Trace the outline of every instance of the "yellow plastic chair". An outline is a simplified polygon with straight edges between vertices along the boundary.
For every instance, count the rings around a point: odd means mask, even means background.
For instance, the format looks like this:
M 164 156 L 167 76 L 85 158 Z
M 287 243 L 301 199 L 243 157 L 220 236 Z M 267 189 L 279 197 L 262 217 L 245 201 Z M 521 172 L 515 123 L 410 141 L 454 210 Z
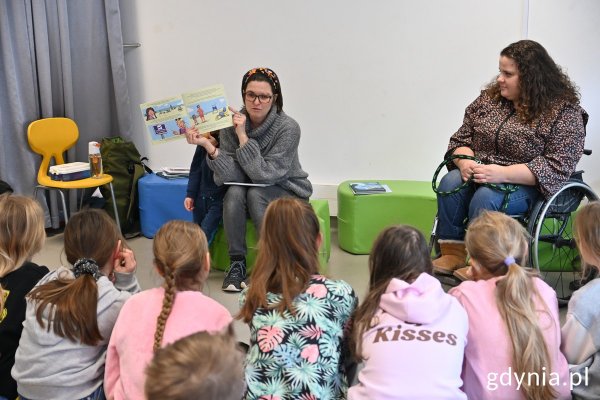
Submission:
M 78 127 L 74 121 L 68 118 L 47 118 L 34 121 L 28 125 L 28 142 L 32 150 L 42 156 L 42 161 L 38 171 L 37 181 L 39 182 L 34 191 L 35 198 L 38 189 L 49 190 L 55 189 L 60 193 L 64 215 L 66 224 L 68 221 L 68 211 L 66 205 L 65 196 L 63 190 L 68 189 L 82 189 L 93 188 L 108 184 L 110 188 L 116 221 L 117 225 L 120 230 L 120 223 L 112 184 L 113 178 L 110 174 L 104 174 L 99 178 L 88 178 L 71 181 L 59 181 L 53 180 L 48 176 L 48 172 L 51 160 L 53 157 L 56 165 L 64 164 L 64 160 L 63 153 L 72 147 L 77 142 L 79 135 Z

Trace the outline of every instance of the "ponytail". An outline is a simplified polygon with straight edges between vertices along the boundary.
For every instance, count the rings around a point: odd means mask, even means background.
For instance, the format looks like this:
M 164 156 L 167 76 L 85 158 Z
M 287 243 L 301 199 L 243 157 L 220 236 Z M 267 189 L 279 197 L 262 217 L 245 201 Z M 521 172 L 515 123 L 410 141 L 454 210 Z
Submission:
M 498 280 L 496 287 L 496 301 L 500 314 L 506 325 L 512 345 L 512 365 L 516 374 L 520 376 L 533 372 L 542 375 L 545 368 L 551 368 L 551 360 L 542 331 L 540 328 L 534 298 L 542 299 L 535 285 L 533 276 L 513 260 L 508 266 L 508 271 L 503 279 Z M 527 399 L 536 400 L 553 399 L 557 397 L 557 391 L 550 385 L 529 385 L 527 380 L 523 380 L 522 389 Z
M 80 259 L 74 264 L 73 272 L 75 279 L 60 276 L 56 279 L 36 287 L 27 297 L 36 302 L 36 320 L 42 328 L 46 328 L 48 332 L 52 329 L 55 334 L 61 337 L 90 346 L 97 345 L 103 338 L 99 330 L 97 319 L 98 289 L 96 281 L 101 276 L 97 263 L 91 259 Z M 44 323 L 44 315 L 48 321 L 48 327 Z
M 532 373 L 543 374 L 546 368 L 552 369 L 550 353 L 545 342 L 536 308 L 536 298 L 543 306 L 546 313 L 550 313 L 536 286 L 534 279 L 538 274 L 534 271 L 522 268 L 522 261 L 527 260 L 528 248 L 527 233 L 521 224 L 503 213 L 492 211 L 484 211 L 470 223 L 465 239 L 466 247 L 472 259 L 494 276 L 501 277 L 496 283 L 495 293 L 498 310 L 506 326 L 512 349 L 512 366 L 516 374 L 521 376 Z M 521 387 L 526 399 L 537 400 L 555 399 L 559 393 L 550 385 L 531 385 L 525 380 Z

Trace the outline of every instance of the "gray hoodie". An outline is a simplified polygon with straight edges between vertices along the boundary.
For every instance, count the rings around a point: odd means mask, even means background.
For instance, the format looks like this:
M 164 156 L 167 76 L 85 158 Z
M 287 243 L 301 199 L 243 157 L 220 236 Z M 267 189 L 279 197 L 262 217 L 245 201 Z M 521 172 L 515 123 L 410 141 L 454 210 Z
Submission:
M 27 300 L 26 317 L 22 334 L 16 354 L 12 375 L 17 382 L 19 394 L 29 399 L 71 400 L 84 398 L 96 390 L 103 383 L 104 367 L 107 345 L 120 309 L 131 294 L 139 292 L 140 287 L 134 274 L 115 273 L 116 279 L 114 286 L 107 277 L 103 276 L 97 280 L 98 292 L 97 319 L 99 329 L 103 339 L 98 345 L 92 346 L 76 343 L 55 334 L 53 330 L 42 328 L 36 319 L 36 306 L 31 300 Z M 43 284 L 61 277 L 74 278 L 71 270 L 63 267 L 46 275 L 37 285 Z M 44 312 L 44 326 L 48 327 L 48 313 Z

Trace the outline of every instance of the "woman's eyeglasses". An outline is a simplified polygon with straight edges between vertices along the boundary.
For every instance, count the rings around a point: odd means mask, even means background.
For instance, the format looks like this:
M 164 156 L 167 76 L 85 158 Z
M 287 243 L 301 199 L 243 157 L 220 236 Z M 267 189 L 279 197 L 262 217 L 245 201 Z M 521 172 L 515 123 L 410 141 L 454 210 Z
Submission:
M 273 97 L 272 95 L 266 95 L 262 94 L 258 95 L 253 92 L 249 91 L 244 93 L 244 95 L 245 99 L 251 102 L 254 102 L 257 98 L 259 101 L 259 103 L 269 103 Z

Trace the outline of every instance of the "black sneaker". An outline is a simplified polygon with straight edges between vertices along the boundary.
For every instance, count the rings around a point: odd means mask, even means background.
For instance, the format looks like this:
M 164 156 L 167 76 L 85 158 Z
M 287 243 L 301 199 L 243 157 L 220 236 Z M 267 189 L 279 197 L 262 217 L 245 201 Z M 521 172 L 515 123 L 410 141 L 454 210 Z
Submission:
M 245 260 L 231 261 L 230 267 L 226 275 L 222 285 L 222 290 L 229 292 L 239 292 L 246 287 L 246 267 Z

